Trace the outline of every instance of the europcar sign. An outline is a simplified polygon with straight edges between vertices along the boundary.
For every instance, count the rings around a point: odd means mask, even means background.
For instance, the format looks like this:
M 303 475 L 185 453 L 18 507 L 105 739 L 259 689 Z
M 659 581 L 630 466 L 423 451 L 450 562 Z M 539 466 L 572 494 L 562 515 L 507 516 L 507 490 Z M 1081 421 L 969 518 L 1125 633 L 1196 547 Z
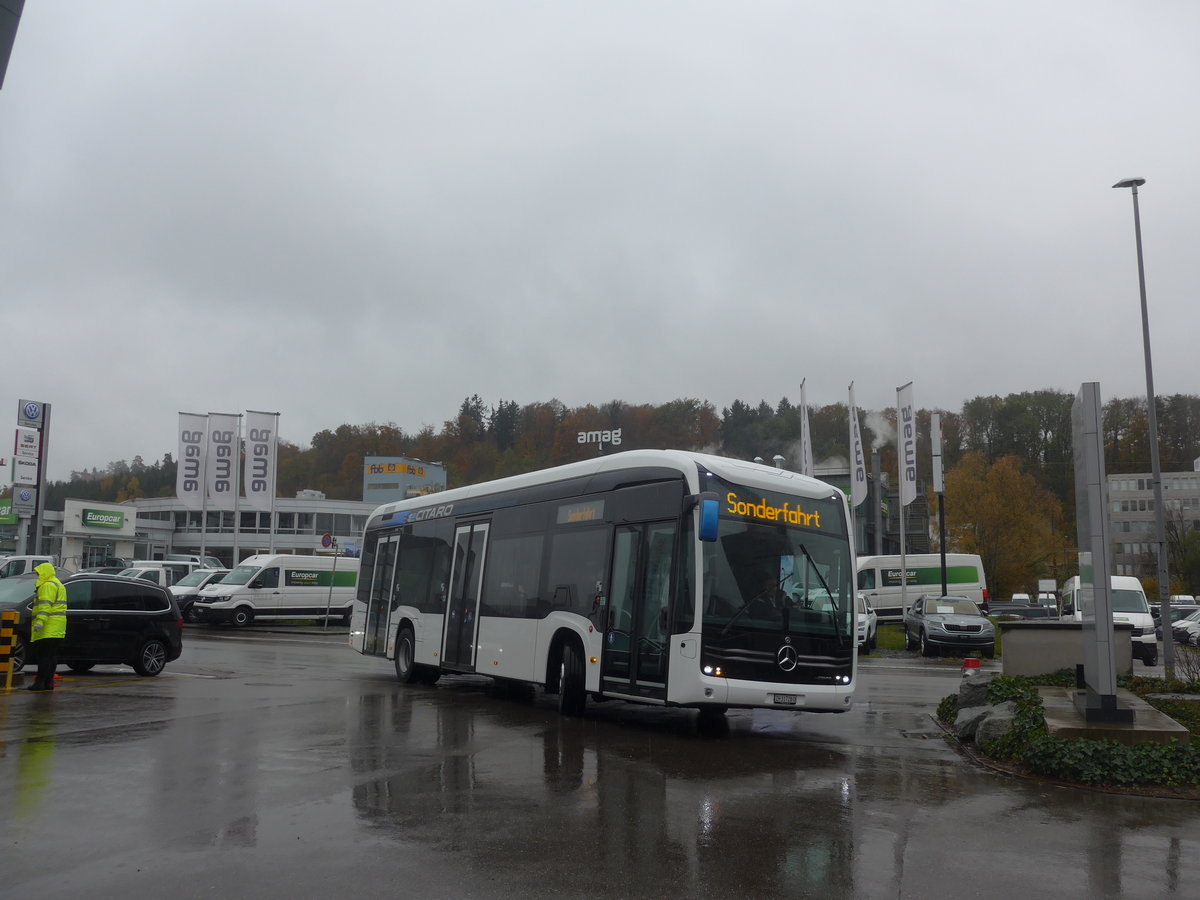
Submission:
M 81 513 L 82 525 L 89 527 L 120 529 L 124 527 L 124 512 L 92 509 L 84 508 Z

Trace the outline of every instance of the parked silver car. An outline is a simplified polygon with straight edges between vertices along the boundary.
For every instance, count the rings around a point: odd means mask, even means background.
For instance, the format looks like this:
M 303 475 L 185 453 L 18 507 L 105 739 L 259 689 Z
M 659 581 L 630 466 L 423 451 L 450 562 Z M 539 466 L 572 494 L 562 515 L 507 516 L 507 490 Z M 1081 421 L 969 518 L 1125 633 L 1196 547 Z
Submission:
M 904 616 L 905 640 L 907 649 L 919 649 L 924 656 L 937 656 L 948 649 L 964 653 L 978 650 L 986 658 L 995 658 L 995 627 L 972 600 L 965 597 L 923 595 L 913 603 Z

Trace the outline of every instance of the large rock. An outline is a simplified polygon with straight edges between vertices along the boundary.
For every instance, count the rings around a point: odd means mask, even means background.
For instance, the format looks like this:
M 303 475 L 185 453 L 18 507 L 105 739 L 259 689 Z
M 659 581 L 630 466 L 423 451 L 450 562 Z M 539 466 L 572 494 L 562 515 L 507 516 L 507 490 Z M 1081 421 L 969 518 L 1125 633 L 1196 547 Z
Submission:
M 988 742 L 1004 736 L 1012 729 L 1016 711 L 1016 702 L 1009 700 L 991 707 L 988 713 L 977 726 L 974 738 L 976 744 L 982 747 Z
M 958 709 L 988 705 L 988 688 L 994 677 L 994 673 L 987 673 L 962 677 L 958 695 Z
M 960 740 L 969 741 L 974 740 L 977 728 L 982 721 L 990 714 L 992 706 L 982 705 L 958 709 L 954 727 L 956 735 Z

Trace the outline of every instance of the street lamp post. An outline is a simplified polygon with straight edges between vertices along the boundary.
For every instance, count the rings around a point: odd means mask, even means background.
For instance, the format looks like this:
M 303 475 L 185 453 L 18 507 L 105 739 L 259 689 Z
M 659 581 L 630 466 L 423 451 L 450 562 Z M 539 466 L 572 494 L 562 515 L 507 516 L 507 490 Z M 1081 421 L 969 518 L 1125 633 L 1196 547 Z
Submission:
M 1173 641 L 1170 632 L 1171 623 L 1169 598 L 1170 593 L 1165 536 L 1165 514 L 1163 501 L 1155 397 L 1153 382 L 1152 363 L 1138 199 L 1138 187 L 1145 183 L 1145 179 L 1136 177 L 1122 180 L 1111 187 L 1116 188 L 1130 188 L 1132 193 L 1142 324 L 1148 407 L 1148 422 L 1152 480 L 1155 515 L 1158 581 L 1160 605 L 1160 622 L 1163 629 L 1163 662 L 1167 678 L 1173 677 L 1174 663 Z

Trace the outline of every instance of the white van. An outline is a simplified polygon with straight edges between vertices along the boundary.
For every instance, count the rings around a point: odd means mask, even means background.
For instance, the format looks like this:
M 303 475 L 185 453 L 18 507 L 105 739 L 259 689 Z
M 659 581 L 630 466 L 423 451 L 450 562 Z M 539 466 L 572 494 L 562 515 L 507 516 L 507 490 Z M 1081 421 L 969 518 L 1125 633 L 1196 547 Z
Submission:
M 0 578 L 4 578 L 33 573 L 36 566 L 43 563 L 55 564 L 54 558 L 50 556 L 36 555 L 14 555 L 0 559 Z
M 167 585 L 175 584 L 196 569 L 202 567 L 199 563 L 190 561 L 161 559 L 163 560 L 135 560 L 130 563 L 130 568 L 160 568 L 168 570 L 172 575 Z
M 205 555 L 193 554 L 168 553 L 163 556 L 163 561 L 186 562 L 191 562 L 202 568 L 224 568 L 224 564 L 217 557 Z
M 247 557 L 218 583 L 205 585 L 196 596 L 192 610 L 198 622 L 228 621 L 237 626 L 249 625 L 255 618 L 270 619 L 323 618 L 327 616 L 349 622 L 354 601 L 359 562 L 358 558 L 267 554 Z
M 1135 576 L 1110 576 L 1110 589 L 1114 623 L 1128 623 L 1134 627 L 1131 638 L 1133 654 L 1148 666 L 1156 665 L 1158 660 L 1158 646 L 1156 636 L 1156 624 L 1151 613 L 1142 585 Z M 1081 600 L 1081 583 L 1078 575 L 1067 580 L 1062 591 L 1062 620 L 1067 621 L 1083 621 L 1083 611 Z
M 158 565 L 139 565 L 126 568 L 116 574 L 121 577 L 148 581 L 164 588 L 168 588 L 179 580 L 180 576 L 176 572 Z
M 899 555 L 861 556 L 857 562 L 859 591 L 865 594 L 881 621 L 901 621 L 906 611 L 902 600 L 902 587 Z M 967 597 L 979 604 L 987 604 L 988 596 L 984 571 L 979 555 L 974 554 L 946 553 L 947 595 Z M 905 558 L 906 578 L 906 598 L 908 606 L 923 594 L 941 595 L 942 591 L 942 554 L 907 554 Z

